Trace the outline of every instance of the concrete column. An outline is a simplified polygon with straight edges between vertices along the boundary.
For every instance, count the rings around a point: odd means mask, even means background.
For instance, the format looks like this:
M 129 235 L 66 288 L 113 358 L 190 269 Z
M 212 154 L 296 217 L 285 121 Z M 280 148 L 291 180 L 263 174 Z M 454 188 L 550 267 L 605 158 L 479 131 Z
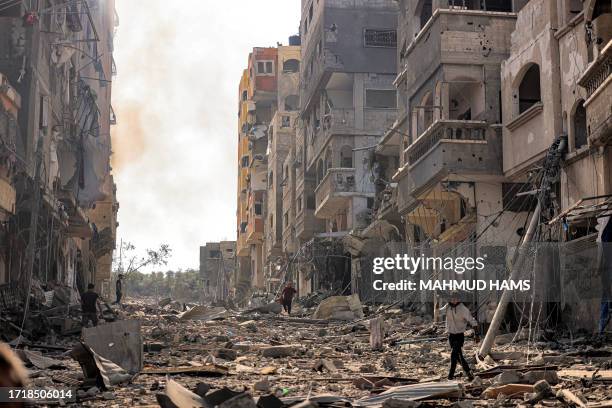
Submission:
M 440 105 L 438 106 L 442 106 L 440 111 L 440 115 L 441 119 L 450 119 L 450 84 L 447 82 L 442 82 L 440 89 Z
M 365 99 L 364 76 L 365 74 L 359 73 L 354 74 L 353 91 L 353 104 L 355 112 L 355 129 L 364 129 L 364 115 Z

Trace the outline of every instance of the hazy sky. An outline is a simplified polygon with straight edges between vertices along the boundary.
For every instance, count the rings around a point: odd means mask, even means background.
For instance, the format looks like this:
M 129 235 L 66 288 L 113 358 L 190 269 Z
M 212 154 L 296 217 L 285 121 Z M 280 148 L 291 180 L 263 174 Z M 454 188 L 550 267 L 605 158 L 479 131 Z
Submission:
M 298 32 L 300 0 L 187 0 L 179 1 L 157 0 L 115 0 L 120 23 L 115 41 L 114 56 L 119 72 L 113 84 L 113 106 L 118 118 L 118 125 L 113 128 L 113 168 L 120 204 L 118 237 L 133 243 L 141 250 L 167 242 L 174 251 L 168 268 L 198 268 L 199 246 L 209 241 L 234 240 L 236 227 L 236 200 L 238 81 L 253 47 L 275 46 L 277 42 L 288 43 L 288 37 Z

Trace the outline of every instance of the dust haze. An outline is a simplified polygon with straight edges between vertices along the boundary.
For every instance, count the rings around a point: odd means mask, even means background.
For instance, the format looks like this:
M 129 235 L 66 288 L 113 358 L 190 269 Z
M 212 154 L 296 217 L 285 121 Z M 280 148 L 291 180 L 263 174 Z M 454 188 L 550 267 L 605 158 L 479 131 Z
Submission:
M 141 250 L 166 242 L 173 248 L 173 256 L 168 266 L 172 269 L 198 267 L 198 246 L 208 241 L 235 239 L 237 113 L 238 103 L 238 81 L 247 61 L 248 52 L 255 46 L 275 46 L 277 41 L 286 44 L 288 36 L 298 32 L 300 2 L 296 0 L 262 0 L 251 2 L 238 0 L 222 2 L 196 0 L 177 2 L 154 0 L 117 0 L 117 6 L 120 22 L 115 40 L 115 56 L 118 72 L 113 89 L 113 105 L 118 122 L 113 131 L 113 167 L 120 205 L 118 238 L 132 242 Z M 259 21 L 257 30 L 252 29 L 252 21 Z

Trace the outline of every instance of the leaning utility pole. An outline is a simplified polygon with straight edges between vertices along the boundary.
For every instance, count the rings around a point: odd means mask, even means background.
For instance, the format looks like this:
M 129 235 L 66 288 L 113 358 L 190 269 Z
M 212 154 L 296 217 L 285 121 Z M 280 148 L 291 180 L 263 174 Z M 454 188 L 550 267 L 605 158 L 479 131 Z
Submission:
M 509 280 L 516 280 L 521 270 L 526 257 L 528 244 L 532 241 L 540 221 L 540 217 L 545 204 L 550 203 L 550 193 L 553 180 L 557 177 L 561 159 L 567 147 L 567 137 L 564 135 L 557 138 L 549 149 L 543 165 L 543 174 L 537 196 L 537 204 L 530 221 L 528 228 L 518 249 L 519 253 L 512 267 Z M 505 315 L 511 296 L 511 290 L 505 289 L 502 294 L 488 330 L 479 351 L 479 356 L 483 357 L 489 354 L 501 323 Z

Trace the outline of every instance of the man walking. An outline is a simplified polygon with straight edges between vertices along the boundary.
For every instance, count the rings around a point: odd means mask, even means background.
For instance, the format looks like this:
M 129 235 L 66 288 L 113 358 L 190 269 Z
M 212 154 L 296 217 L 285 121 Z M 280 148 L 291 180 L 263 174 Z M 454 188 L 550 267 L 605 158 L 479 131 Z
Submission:
M 94 284 L 89 283 L 88 286 L 88 290 L 81 295 L 82 324 L 83 327 L 87 327 L 90 320 L 93 326 L 97 326 L 98 320 L 97 308 L 99 296 L 94 290 Z
M 123 275 L 121 274 L 119 274 L 116 283 L 116 301 L 112 304 L 116 304 L 121 305 L 122 293 L 122 285 Z
M 289 316 L 291 312 L 292 302 L 293 297 L 297 292 L 293 287 L 292 282 L 288 282 L 286 286 L 282 292 L 281 298 L 281 302 L 284 309 L 287 313 Z
M 471 372 L 469 365 L 463 355 L 462 349 L 464 342 L 464 334 L 468 324 L 473 327 L 476 333 L 478 324 L 467 307 L 459 301 L 457 293 L 453 293 L 448 304 L 444 306 L 441 310 L 446 312 L 446 331 L 449 337 L 449 342 L 451 349 L 451 360 L 448 378 L 450 380 L 454 379 L 455 371 L 458 362 L 460 363 L 469 381 L 472 381 L 474 377 Z

